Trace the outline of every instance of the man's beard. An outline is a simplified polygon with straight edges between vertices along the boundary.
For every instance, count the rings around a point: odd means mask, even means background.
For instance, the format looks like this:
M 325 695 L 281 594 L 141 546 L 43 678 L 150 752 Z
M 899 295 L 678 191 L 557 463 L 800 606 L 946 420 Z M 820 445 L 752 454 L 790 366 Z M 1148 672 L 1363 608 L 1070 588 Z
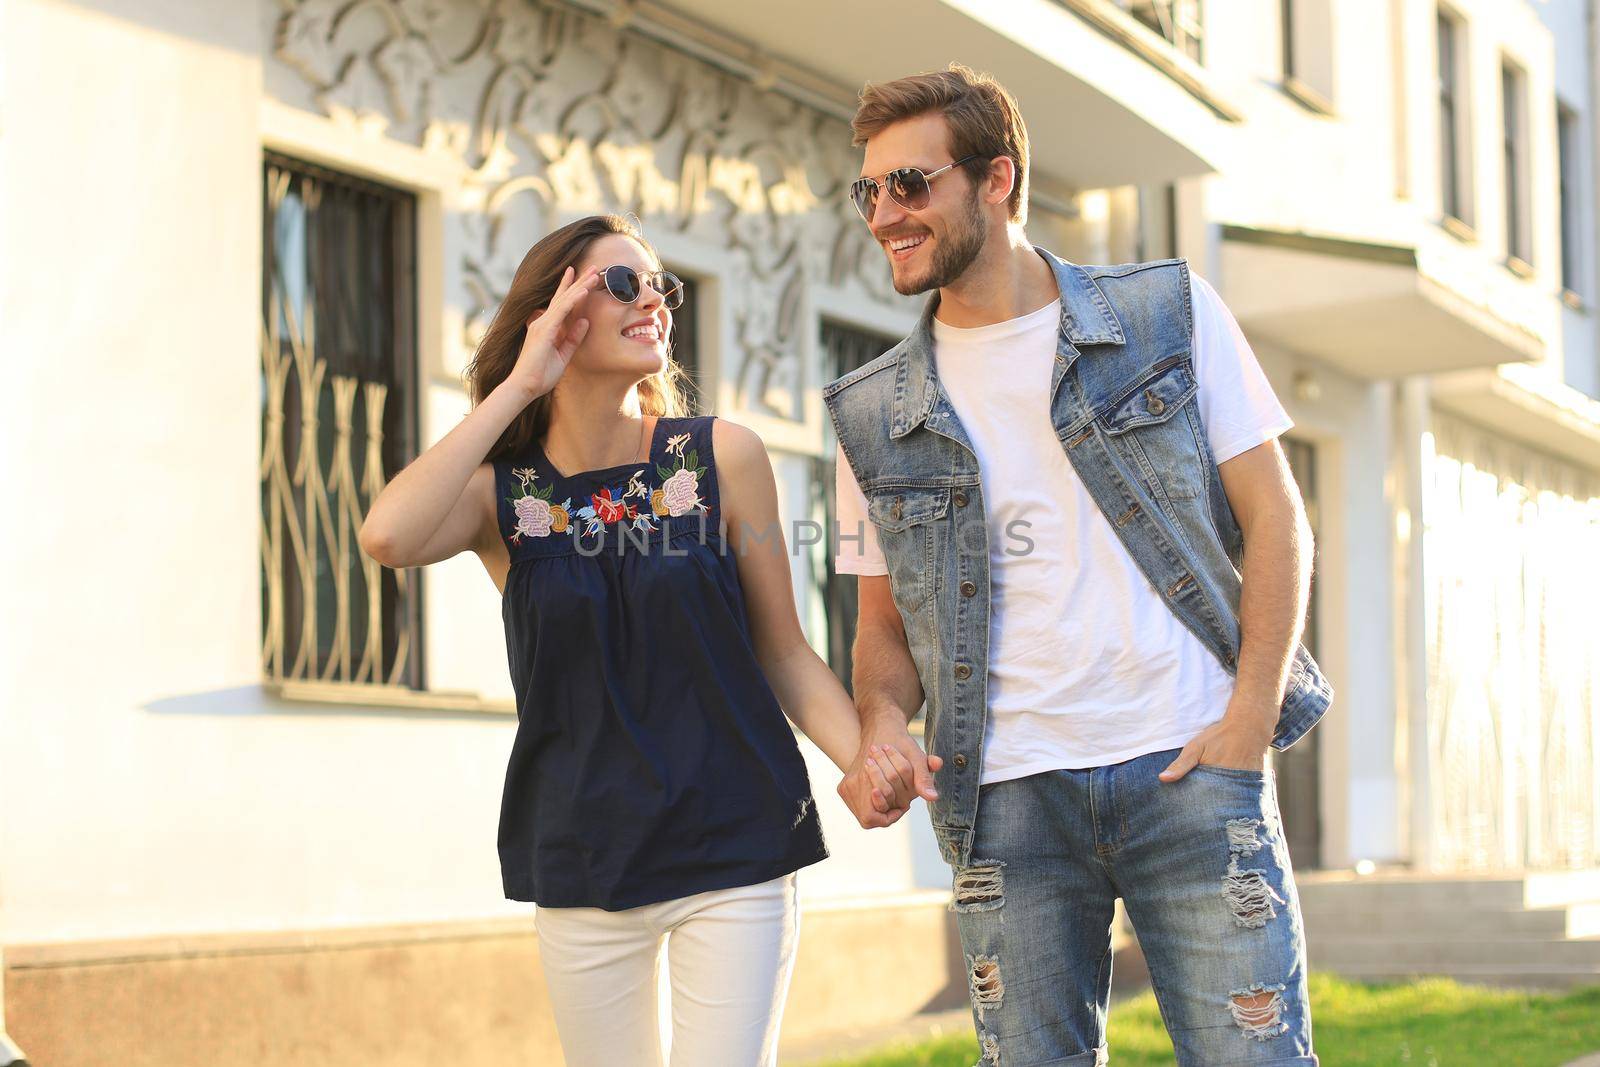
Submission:
M 986 221 L 980 208 L 978 194 L 974 189 L 960 224 L 936 241 L 932 261 L 926 274 L 920 278 L 894 279 L 894 288 L 902 295 L 913 295 L 948 286 L 958 280 L 977 258 L 987 238 Z

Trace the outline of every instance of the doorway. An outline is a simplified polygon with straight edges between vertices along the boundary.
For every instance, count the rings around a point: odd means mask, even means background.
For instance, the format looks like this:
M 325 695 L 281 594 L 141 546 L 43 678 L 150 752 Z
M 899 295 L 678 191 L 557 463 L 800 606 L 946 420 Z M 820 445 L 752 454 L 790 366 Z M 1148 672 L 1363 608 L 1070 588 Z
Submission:
M 1320 793 L 1320 731 L 1313 730 L 1287 751 L 1273 753 L 1285 838 L 1296 871 L 1322 867 Z M 1287 436 L 1282 442 L 1291 471 L 1300 489 L 1315 543 L 1320 541 L 1319 503 L 1317 477 L 1317 451 L 1315 445 L 1302 439 Z M 1318 610 L 1318 568 L 1314 562 L 1303 642 L 1314 658 L 1319 656 L 1317 624 Z

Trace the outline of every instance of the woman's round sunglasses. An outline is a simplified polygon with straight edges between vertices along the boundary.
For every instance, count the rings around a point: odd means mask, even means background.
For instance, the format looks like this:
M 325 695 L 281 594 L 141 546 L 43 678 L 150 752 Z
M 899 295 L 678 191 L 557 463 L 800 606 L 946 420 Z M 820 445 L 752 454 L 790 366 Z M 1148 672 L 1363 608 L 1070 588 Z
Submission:
M 645 284 L 662 296 L 663 304 L 670 310 L 675 310 L 682 305 L 684 296 L 683 282 L 675 275 L 665 270 L 640 273 L 627 265 L 613 265 L 602 271 L 602 277 L 607 291 L 616 299 L 624 303 L 632 303 L 640 299 Z
M 870 224 L 878 204 L 881 190 L 886 189 L 893 200 L 909 210 L 922 210 L 928 206 L 930 195 L 930 181 L 954 167 L 982 157 L 975 153 L 928 173 L 914 167 L 899 168 L 883 175 L 881 180 L 869 177 L 858 178 L 850 187 L 850 196 L 862 218 Z

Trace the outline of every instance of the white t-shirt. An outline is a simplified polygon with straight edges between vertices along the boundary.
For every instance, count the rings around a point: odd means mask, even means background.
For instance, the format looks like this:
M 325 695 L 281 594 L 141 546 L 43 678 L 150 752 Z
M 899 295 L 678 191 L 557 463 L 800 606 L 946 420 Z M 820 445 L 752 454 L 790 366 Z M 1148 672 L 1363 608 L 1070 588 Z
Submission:
M 1050 421 L 1048 398 L 1060 313 L 1058 302 L 1016 319 L 968 330 L 934 322 L 936 372 L 977 454 L 984 493 L 990 548 L 991 619 L 987 725 L 981 782 L 987 784 L 1056 769 L 1103 766 L 1182 745 L 1224 714 L 1234 680 L 1167 606 L 1128 554 L 1072 467 Z M 1280 435 L 1292 426 L 1230 312 L 1210 285 L 1193 276 L 1194 365 L 1201 419 L 1218 464 Z M 842 537 L 836 562 L 839 572 L 873 576 L 888 573 L 862 493 L 841 450 L 838 454 L 838 513 Z M 1016 535 L 1017 528 L 1034 544 L 1024 555 Z

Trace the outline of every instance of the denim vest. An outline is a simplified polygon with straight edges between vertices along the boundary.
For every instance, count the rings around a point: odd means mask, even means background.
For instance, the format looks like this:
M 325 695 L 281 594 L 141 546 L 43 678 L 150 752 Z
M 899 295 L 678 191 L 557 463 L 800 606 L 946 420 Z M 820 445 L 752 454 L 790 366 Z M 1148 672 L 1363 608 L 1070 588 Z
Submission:
M 1127 551 L 1168 606 L 1232 675 L 1238 654 L 1243 538 L 1230 508 L 1199 414 L 1191 349 L 1193 323 L 1188 266 L 1182 259 L 1101 268 L 1074 265 L 1038 249 L 1053 271 L 1061 294 L 1062 315 L 1049 398 L 1052 423 L 1072 466 Z M 840 443 L 868 503 L 868 514 L 886 560 L 893 596 L 926 697 L 927 749 L 944 759 L 930 816 L 942 855 L 953 865 L 969 864 L 987 717 L 986 681 L 989 658 L 989 539 L 978 459 L 935 372 L 932 331 L 936 294 L 912 334 L 881 357 L 829 383 L 822 391 Z M 1285 749 L 1309 730 L 1331 703 L 1332 689 L 1304 647 L 1296 649 L 1272 745 Z

